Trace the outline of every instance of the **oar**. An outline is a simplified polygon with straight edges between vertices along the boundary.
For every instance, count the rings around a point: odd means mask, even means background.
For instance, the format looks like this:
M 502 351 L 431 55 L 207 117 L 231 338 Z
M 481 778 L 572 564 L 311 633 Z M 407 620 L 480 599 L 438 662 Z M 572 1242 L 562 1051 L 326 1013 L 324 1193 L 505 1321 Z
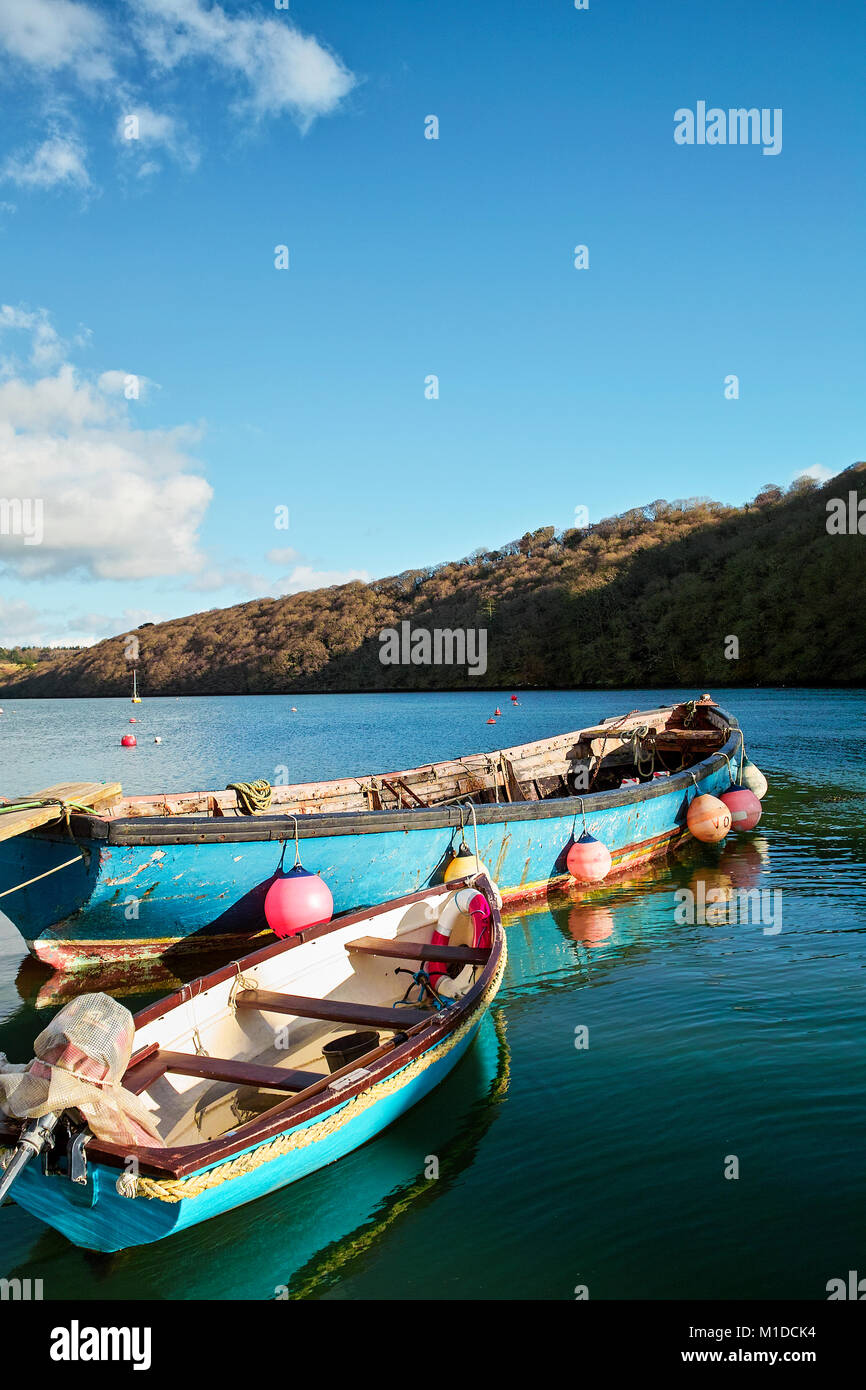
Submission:
M 15 1180 L 29 1161 L 40 1153 L 46 1144 L 51 1144 L 52 1134 L 60 1116 L 52 1111 L 30 1121 L 22 1129 L 5 1169 L 0 1176 L 0 1203 L 4 1199 Z

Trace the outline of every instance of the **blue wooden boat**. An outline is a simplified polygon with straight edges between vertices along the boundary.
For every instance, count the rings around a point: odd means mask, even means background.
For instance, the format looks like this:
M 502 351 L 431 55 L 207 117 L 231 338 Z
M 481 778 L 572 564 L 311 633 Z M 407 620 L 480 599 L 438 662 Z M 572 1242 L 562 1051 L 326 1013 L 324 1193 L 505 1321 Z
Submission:
M 42 1167 L 32 1160 L 15 1173 L 15 1202 L 81 1246 L 105 1252 L 150 1243 L 291 1184 L 377 1136 L 445 1079 L 469 1047 L 502 980 L 506 953 L 497 892 L 481 874 L 335 920 L 261 949 L 184 987 L 134 1017 L 124 1013 L 128 1032 L 121 1073 L 124 1088 L 110 1093 L 120 1115 L 144 1106 L 156 1139 L 145 1143 L 119 1142 L 86 1128 L 86 1088 L 78 1109 L 55 1116 Z M 77 1031 L 65 1031 L 61 1013 L 49 1025 L 63 1048 L 73 1043 L 85 1061 L 112 1050 L 86 1043 L 100 1024 L 100 1000 L 116 1011 L 121 1007 L 103 995 L 86 995 L 86 1028 L 78 999 L 66 1009 L 76 1008 Z M 38 1045 L 37 1066 L 64 1085 L 80 1064 Z M 22 1163 L 21 1123 L 5 1117 L 0 1134 L 7 1170 Z M 18 1074 L 3 1105 L 10 1116 L 14 1110 Z M 112 1079 L 92 1083 L 100 1104 Z M 447 913 L 451 945 L 440 944 Z M 346 1026 L 365 1030 L 345 1037 Z
M 58 805 L 46 810 L 52 821 L 3 838 L 6 813 L 0 815 L 0 905 L 34 954 L 57 970 L 177 957 L 190 950 L 250 950 L 258 936 L 267 937 L 262 905 L 297 817 L 305 867 L 328 882 L 336 915 L 437 883 L 464 834 L 474 848 L 474 819 L 480 856 L 509 905 L 541 895 L 568 882 L 565 857 L 574 836 L 585 826 L 610 849 L 616 874 L 666 854 L 685 837 L 688 802 L 698 791 L 719 794 L 729 788 L 745 755 L 737 721 L 706 697 L 685 704 L 633 712 L 591 727 L 484 755 L 470 755 L 393 774 L 273 787 L 267 807 L 247 813 L 237 791 L 123 796 L 116 790 L 94 809 L 69 807 L 58 823 Z

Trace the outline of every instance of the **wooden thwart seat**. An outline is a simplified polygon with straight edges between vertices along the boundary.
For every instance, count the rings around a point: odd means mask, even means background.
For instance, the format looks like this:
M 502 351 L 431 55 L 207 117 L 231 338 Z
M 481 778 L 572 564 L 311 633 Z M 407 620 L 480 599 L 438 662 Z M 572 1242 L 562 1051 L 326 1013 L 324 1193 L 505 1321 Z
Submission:
M 485 964 L 489 956 L 489 949 L 428 944 L 416 941 L 397 941 L 367 936 L 346 943 L 346 949 L 366 954 L 405 960 L 456 962 L 466 964 Z
M 181 1053 L 157 1049 L 128 1070 L 123 1083 L 125 1088 L 139 1095 L 166 1073 L 171 1072 L 216 1081 L 221 1081 L 285 1091 L 300 1091 L 322 1079 L 322 1074 L 287 1068 L 264 1066 L 255 1063 Z
M 374 1028 L 378 1027 L 400 1031 L 429 1020 L 432 1014 L 428 1011 L 410 1007 L 392 1008 L 351 1002 L 292 995 L 261 990 L 241 990 L 235 997 L 235 1006 L 239 1009 L 248 1008 L 345 1024 L 361 1025 Z

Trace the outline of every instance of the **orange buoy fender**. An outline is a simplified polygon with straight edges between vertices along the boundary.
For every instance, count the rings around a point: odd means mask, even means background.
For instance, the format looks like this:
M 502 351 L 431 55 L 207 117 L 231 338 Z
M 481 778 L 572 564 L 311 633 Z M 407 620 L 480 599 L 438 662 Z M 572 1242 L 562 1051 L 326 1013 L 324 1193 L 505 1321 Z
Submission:
M 731 812 L 722 800 L 709 794 L 702 794 L 695 797 L 689 805 L 687 816 L 688 829 L 695 838 L 705 843 L 715 843 L 721 841 L 729 833 L 732 823 Z

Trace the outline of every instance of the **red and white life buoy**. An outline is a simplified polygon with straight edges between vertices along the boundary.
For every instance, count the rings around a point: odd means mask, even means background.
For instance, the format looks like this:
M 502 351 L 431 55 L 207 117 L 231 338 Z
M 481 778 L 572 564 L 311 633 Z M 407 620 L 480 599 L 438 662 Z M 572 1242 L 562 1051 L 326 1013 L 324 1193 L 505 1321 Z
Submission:
M 432 945 L 470 945 L 478 949 L 489 949 L 492 943 L 491 920 L 491 908 L 485 896 L 473 888 L 463 888 L 447 898 L 436 915 L 436 922 L 431 939 Z M 448 962 L 431 961 L 425 966 L 432 986 L 439 994 L 442 986 L 448 989 L 468 967 Z

